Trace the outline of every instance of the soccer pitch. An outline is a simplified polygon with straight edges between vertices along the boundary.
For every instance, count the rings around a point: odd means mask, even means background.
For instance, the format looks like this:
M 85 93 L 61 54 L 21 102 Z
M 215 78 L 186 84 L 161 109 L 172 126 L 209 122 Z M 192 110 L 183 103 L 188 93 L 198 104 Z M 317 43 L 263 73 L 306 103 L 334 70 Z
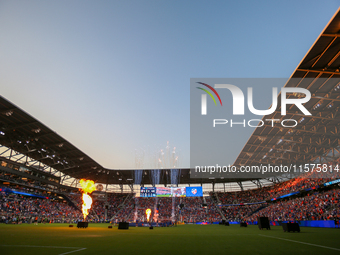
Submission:
M 257 226 L 250 226 L 246 228 L 235 225 L 226 226 L 222 225 L 180 225 L 176 227 L 167 227 L 150 229 L 146 227 L 132 227 L 128 230 L 118 230 L 116 226 L 108 230 L 108 224 L 89 224 L 88 229 L 69 228 L 67 224 L 39 224 L 38 226 L 25 224 L 21 225 L 0 225 L 0 255 L 20 254 L 24 255 L 35 254 L 64 255 L 68 254 L 77 255 L 98 254 L 102 255 L 111 254 L 158 254 L 162 255 L 189 254 L 295 254 L 340 254 L 340 229 L 301 228 L 301 233 L 283 232 L 282 227 L 274 227 L 270 230 L 259 230 Z

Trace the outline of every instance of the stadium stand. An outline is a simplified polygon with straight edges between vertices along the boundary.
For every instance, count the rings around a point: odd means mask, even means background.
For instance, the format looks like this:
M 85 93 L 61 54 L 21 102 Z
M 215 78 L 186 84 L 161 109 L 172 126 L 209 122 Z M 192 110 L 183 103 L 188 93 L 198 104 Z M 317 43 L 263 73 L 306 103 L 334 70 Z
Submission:
M 173 213 L 177 220 L 189 223 L 200 222 L 217 222 L 223 219 L 230 221 L 242 221 L 255 222 L 258 216 L 268 216 L 271 221 L 329 220 L 335 220 L 340 218 L 339 202 L 340 190 L 338 185 L 325 186 L 325 183 L 335 179 L 334 178 L 322 179 L 304 178 L 298 177 L 283 183 L 279 183 L 269 187 L 237 192 L 213 193 L 203 198 L 199 197 L 173 198 L 166 197 L 156 198 L 145 198 L 135 197 L 135 194 L 119 193 L 107 193 L 104 197 L 94 196 L 93 208 L 89 217 L 89 221 L 104 222 L 110 219 L 115 222 L 126 221 L 135 222 L 145 221 L 145 210 L 149 208 L 158 213 L 152 214 L 152 221 L 164 222 L 172 219 Z M 24 222 L 28 223 L 38 216 L 38 222 L 76 222 L 82 219 L 81 210 L 81 193 L 70 193 L 66 196 L 62 197 L 37 187 L 27 187 L 27 182 L 13 186 L 8 185 L 0 187 L 1 193 L 0 214 L 1 222 Z M 278 197 L 292 193 L 295 195 L 281 198 Z M 108 210 L 105 215 L 105 205 Z

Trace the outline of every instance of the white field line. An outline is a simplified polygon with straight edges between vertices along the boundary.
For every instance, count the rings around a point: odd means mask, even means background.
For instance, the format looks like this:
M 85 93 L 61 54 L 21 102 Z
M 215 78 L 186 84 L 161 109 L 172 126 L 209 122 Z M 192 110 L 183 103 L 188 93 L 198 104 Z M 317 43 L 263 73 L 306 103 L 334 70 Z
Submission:
M 36 248 L 54 248 L 71 249 L 78 249 L 73 251 L 72 251 L 59 254 L 59 255 L 63 255 L 71 253 L 76 252 L 83 250 L 87 249 L 86 248 L 76 247 L 70 247 L 54 246 L 42 246 L 26 245 L 0 245 L 0 246 L 7 247 L 19 247 Z
M 259 236 L 267 237 L 281 240 L 293 242 L 307 245 L 319 247 L 333 250 L 340 251 L 340 249 L 331 247 L 325 246 L 309 243 L 303 242 L 287 239 L 276 237 L 268 236 L 259 234 Z
M 75 252 L 81 251 L 87 249 L 85 248 L 80 248 L 80 249 L 68 252 L 66 252 L 58 255 L 63 255 Z

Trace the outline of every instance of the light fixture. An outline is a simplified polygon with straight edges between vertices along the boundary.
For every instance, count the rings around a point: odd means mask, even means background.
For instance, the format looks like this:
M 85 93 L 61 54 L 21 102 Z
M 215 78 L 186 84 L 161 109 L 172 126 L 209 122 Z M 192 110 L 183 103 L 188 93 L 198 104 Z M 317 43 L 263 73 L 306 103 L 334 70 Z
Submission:
M 32 132 L 38 133 L 42 130 L 39 128 L 35 128 L 37 129 L 32 129 Z
M 3 113 L 3 114 L 7 116 L 11 116 L 13 113 L 13 111 L 11 110 L 9 110 Z
M 266 137 L 261 136 L 259 137 L 257 138 L 262 142 L 266 140 Z

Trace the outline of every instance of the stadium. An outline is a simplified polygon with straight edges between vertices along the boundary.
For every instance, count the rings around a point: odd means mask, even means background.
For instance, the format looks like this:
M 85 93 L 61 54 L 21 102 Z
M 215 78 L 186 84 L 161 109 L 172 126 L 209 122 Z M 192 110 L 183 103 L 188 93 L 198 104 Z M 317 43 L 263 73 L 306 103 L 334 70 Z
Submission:
M 238 155 L 233 165 L 237 169 L 250 165 L 262 168 L 264 164 L 279 165 L 295 165 L 299 171 L 264 176 L 250 175 L 246 178 L 237 176 L 228 177 L 215 176 L 210 178 L 193 176 L 194 167 L 181 167 L 169 143 L 156 157 L 157 167 L 143 168 L 141 157 L 136 156 L 135 169 L 113 169 L 105 167 L 53 130 L 54 126 L 48 126 L 4 97 L 0 96 L 0 247 L 1 254 L 176 254 L 340 254 L 340 216 L 340 119 L 338 113 L 340 106 L 340 9 L 338 9 L 313 44 L 285 84 L 285 88 L 302 88 L 310 91 L 311 99 L 303 105 L 312 115 L 304 115 L 295 107 L 290 107 L 285 116 L 280 115 L 280 108 L 261 120 L 274 119 L 281 123 L 283 118 L 292 120 L 300 124 L 294 128 L 281 125 L 264 124 L 256 127 Z M 289 98 L 301 98 L 300 94 L 291 94 Z

